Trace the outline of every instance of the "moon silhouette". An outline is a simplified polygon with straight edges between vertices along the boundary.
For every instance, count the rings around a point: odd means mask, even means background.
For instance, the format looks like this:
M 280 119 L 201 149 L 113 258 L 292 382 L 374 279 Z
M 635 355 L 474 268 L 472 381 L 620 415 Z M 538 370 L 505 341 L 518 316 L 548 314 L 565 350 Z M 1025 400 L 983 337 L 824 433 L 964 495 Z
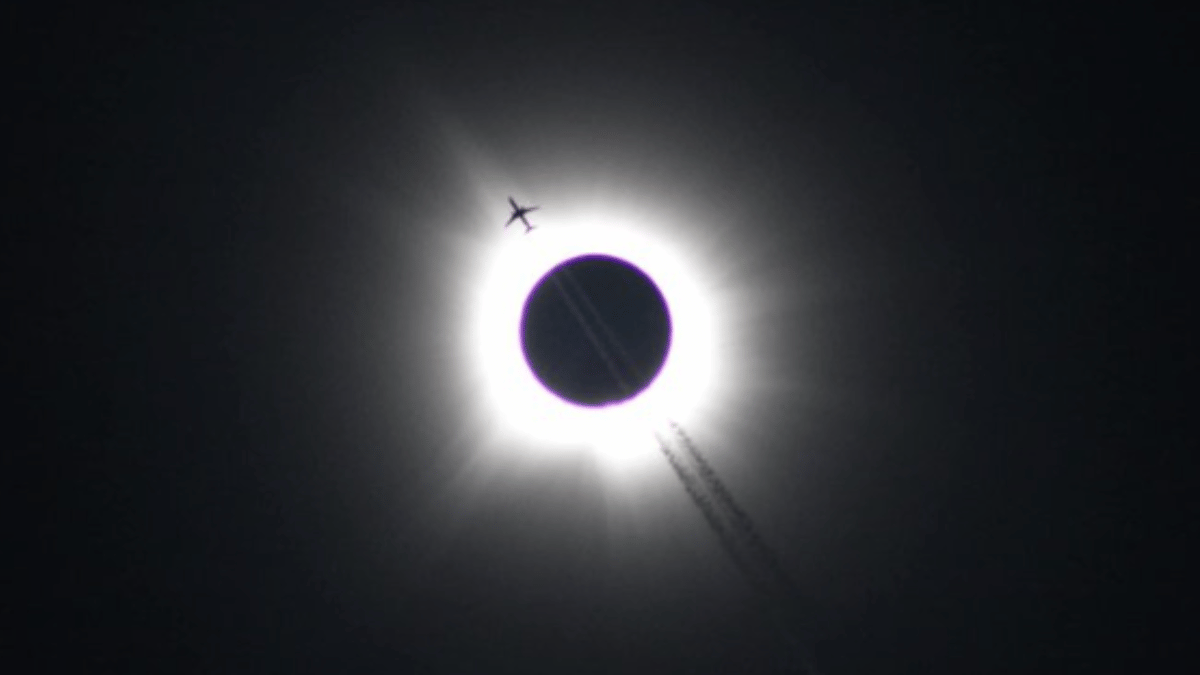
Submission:
M 672 328 L 669 310 L 661 292 L 649 276 L 629 262 L 610 255 L 591 254 L 568 259 L 547 272 L 536 284 L 525 301 L 521 319 L 521 343 L 526 362 L 538 381 L 556 396 L 579 406 L 594 407 L 616 405 L 643 392 L 660 372 L 670 348 Z

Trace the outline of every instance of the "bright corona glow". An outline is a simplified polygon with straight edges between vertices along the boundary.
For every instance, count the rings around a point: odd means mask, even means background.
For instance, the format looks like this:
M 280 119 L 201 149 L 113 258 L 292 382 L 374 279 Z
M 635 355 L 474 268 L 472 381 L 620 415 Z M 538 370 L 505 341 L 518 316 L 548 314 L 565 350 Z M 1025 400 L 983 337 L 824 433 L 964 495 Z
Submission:
M 490 406 L 506 428 L 524 437 L 554 444 L 585 443 L 598 448 L 624 444 L 620 439 L 639 434 L 646 435 L 669 418 L 684 416 L 705 396 L 711 386 L 714 357 L 713 319 L 695 276 L 665 242 L 650 235 L 643 224 L 606 218 L 578 218 L 554 227 L 548 221 L 527 236 L 515 229 L 505 232 L 480 283 L 469 344 Z M 628 400 L 601 407 L 573 405 L 545 388 L 526 364 L 520 341 L 520 321 L 525 301 L 539 280 L 557 265 L 574 257 L 600 253 L 624 260 L 641 269 L 657 285 L 668 307 L 672 329 L 671 345 L 659 374 L 643 392 Z

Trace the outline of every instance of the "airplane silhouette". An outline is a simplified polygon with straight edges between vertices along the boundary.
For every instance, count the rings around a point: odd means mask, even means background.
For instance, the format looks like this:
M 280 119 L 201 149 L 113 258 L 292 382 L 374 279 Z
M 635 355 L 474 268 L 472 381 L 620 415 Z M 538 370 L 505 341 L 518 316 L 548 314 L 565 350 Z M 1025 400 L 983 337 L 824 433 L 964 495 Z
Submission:
M 509 219 L 505 224 L 506 228 L 516 220 L 519 219 L 525 227 L 525 233 L 528 234 L 534 227 L 528 221 L 525 216 L 528 213 L 539 208 L 538 206 L 524 207 L 517 204 L 511 196 L 508 199 L 513 211 Z

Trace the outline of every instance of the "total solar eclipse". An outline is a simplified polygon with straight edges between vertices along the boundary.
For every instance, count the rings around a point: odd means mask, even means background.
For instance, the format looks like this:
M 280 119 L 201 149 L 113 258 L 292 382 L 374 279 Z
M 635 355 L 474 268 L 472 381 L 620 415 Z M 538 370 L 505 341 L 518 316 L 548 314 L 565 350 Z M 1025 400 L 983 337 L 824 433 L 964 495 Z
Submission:
M 571 258 L 554 267 L 538 280 L 524 303 L 520 326 L 522 351 L 529 368 L 544 387 L 566 401 L 588 407 L 612 405 L 634 397 L 649 386 L 665 363 L 671 340 L 671 321 L 667 304 L 655 283 L 641 270 L 627 261 L 608 255 L 592 254 Z

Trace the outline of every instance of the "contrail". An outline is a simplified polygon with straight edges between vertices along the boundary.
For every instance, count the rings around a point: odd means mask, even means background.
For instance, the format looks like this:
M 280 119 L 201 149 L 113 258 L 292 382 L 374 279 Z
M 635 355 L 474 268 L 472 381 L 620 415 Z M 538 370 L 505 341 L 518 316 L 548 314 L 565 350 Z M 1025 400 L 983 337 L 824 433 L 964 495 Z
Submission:
M 763 567 L 780 587 L 791 594 L 795 592 L 792 583 L 780 564 L 778 557 L 774 552 L 761 538 L 749 517 L 737 503 L 733 496 L 690 438 L 678 423 L 671 421 L 669 425 L 696 466 L 699 475 L 746 544 L 754 553 L 754 557 Z
M 774 551 L 762 540 L 749 517 L 739 505 L 719 477 L 681 426 L 671 420 L 669 424 L 678 442 L 686 451 L 688 457 L 696 468 L 695 473 L 711 496 L 716 511 L 730 526 L 719 528 L 727 534 L 722 543 L 750 584 L 760 595 L 800 662 L 793 665 L 799 672 L 816 674 L 807 640 L 803 636 L 811 636 L 811 627 L 800 594 L 780 563 Z M 657 438 L 664 447 L 668 445 L 661 436 Z M 670 460 L 672 455 L 663 450 Z
M 618 356 L 624 365 L 637 381 L 643 381 L 641 372 L 637 365 L 604 319 L 582 287 L 568 268 L 564 267 L 562 271 L 563 275 L 574 289 L 584 305 L 604 334 L 608 341 L 618 353 Z M 626 396 L 633 393 L 626 384 Z
M 706 522 L 734 564 L 752 586 L 761 592 L 767 592 L 767 588 L 756 572 L 751 561 L 747 559 L 738 544 L 736 537 L 722 517 L 717 506 L 704 490 L 703 484 L 682 460 L 667 439 L 655 432 L 655 436 L 661 451 L 683 485 L 687 494 L 700 511 Z
M 550 276 L 569 308 L 604 362 L 606 367 L 626 396 L 632 392 L 631 388 L 599 338 L 595 333 L 570 295 L 557 277 L 557 273 L 552 271 Z M 602 318 L 597 314 L 596 319 L 602 323 Z
M 691 439 L 677 422 L 670 420 L 668 425 L 696 467 L 696 473 L 712 497 L 705 502 L 715 504 L 753 553 L 754 557 L 777 584 L 790 590 L 792 585 L 773 550 L 762 540 L 752 522 Z M 616 350 L 624 366 L 637 377 L 637 367 L 612 330 L 568 269 L 562 268 L 563 274 L 595 323 L 604 334 L 608 344 Z M 627 395 L 632 393 L 631 388 L 619 371 L 617 364 L 585 318 L 579 306 L 573 300 L 564 285 L 554 275 L 553 279 L 576 317 L 584 327 L 590 340 L 605 362 L 610 372 Z M 674 467 L 679 459 L 673 451 L 665 454 Z M 661 446 L 668 447 L 663 437 L 655 435 Z M 682 480 L 685 475 L 677 469 Z M 695 476 L 689 472 L 688 476 L 694 480 Z
M 810 635 L 809 624 L 802 609 L 801 597 L 773 550 L 765 543 L 750 519 L 691 438 L 677 422 L 668 419 L 669 436 L 654 432 L 659 448 L 719 543 L 748 584 L 757 592 L 791 646 L 791 652 L 798 661 L 790 666 L 800 673 L 815 673 L 807 641 L 799 637 Z M 550 277 L 625 396 L 634 394 L 616 361 L 622 361 L 629 374 L 638 377 L 638 368 L 572 274 L 565 267 L 562 272 L 591 318 L 590 322 L 563 283 L 553 273 Z M 593 327 L 593 322 L 603 334 L 604 341 Z M 618 352 L 618 359 L 614 359 L 609 347 Z

